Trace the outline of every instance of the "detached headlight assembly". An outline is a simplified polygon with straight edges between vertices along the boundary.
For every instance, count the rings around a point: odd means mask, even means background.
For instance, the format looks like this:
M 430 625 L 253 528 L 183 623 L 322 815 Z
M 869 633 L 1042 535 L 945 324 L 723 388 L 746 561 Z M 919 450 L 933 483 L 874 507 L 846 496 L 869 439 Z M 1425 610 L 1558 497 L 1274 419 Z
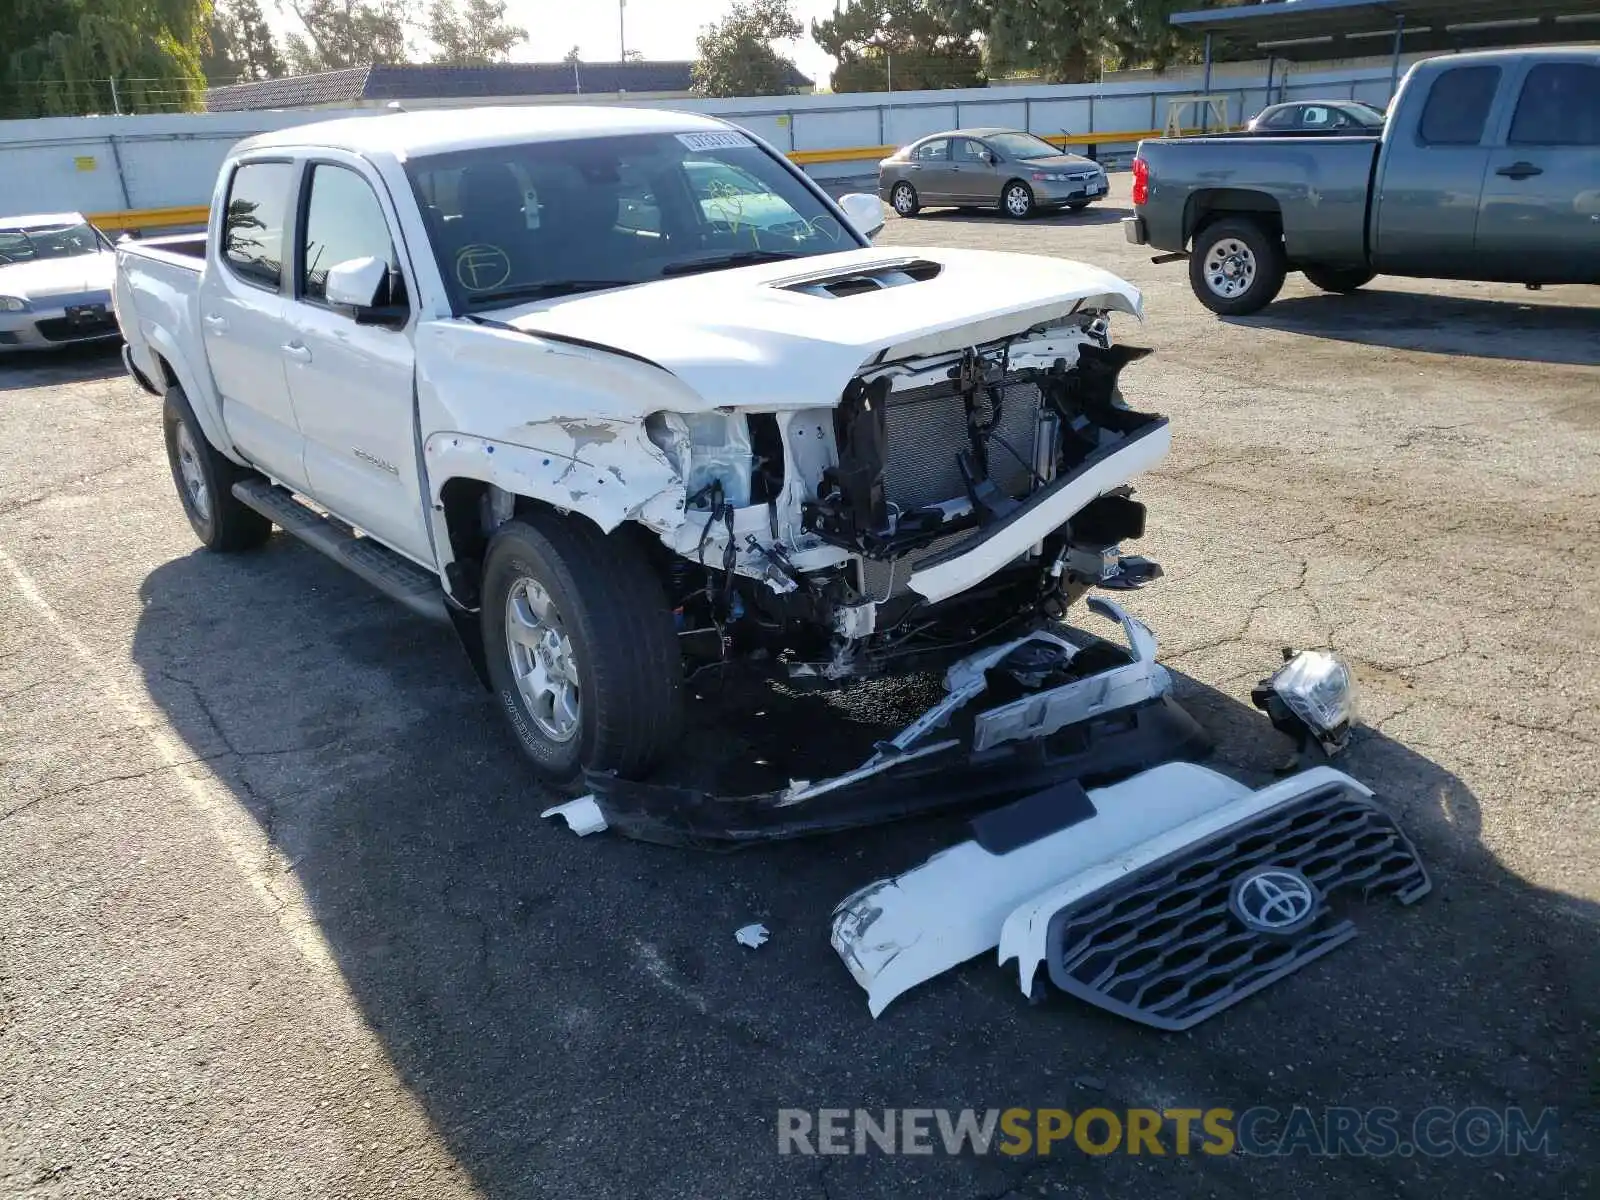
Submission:
M 1326 651 L 1284 651 L 1285 663 L 1273 676 L 1260 682 L 1250 693 L 1254 704 L 1267 713 L 1274 727 L 1290 736 L 1303 748 L 1308 741 L 1315 740 L 1330 757 L 1347 746 L 1355 715 L 1355 683 L 1349 668 L 1336 656 Z
M 7 311 L 14 312 L 27 310 L 28 306 L 27 302 L 19 298 L 7 296 L 0 296 L 0 311 Z

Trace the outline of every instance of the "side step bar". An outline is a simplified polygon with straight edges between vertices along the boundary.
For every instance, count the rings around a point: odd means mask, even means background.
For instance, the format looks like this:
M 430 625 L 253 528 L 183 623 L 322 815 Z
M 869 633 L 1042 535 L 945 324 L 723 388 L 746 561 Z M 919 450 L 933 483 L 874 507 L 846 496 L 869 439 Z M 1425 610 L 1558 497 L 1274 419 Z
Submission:
M 235 497 L 285 530 L 343 566 L 418 615 L 440 623 L 449 623 L 442 590 L 436 577 L 417 564 L 367 537 L 361 536 L 336 519 L 326 517 L 295 498 L 290 492 L 259 479 L 236 482 L 232 490 Z

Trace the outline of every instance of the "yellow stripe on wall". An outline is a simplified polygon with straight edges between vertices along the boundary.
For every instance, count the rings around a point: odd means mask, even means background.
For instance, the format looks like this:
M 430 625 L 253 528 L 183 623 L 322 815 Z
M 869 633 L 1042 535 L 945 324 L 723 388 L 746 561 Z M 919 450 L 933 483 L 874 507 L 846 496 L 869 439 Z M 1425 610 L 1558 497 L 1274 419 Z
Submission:
M 103 230 L 116 231 L 161 228 L 179 226 L 203 226 L 208 222 L 208 206 L 200 205 L 89 214 L 89 220 Z M 895 152 L 899 146 L 881 146 L 789 151 L 786 156 L 800 165 L 820 163 L 880 160 Z M 1160 130 L 1102 132 L 1077 135 L 1042 135 L 1044 140 L 1059 147 L 1073 146 L 1135 143 L 1143 139 L 1164 136 Z M 1199 129 L 1186 129 L 1184 135 L 1200 133 Z

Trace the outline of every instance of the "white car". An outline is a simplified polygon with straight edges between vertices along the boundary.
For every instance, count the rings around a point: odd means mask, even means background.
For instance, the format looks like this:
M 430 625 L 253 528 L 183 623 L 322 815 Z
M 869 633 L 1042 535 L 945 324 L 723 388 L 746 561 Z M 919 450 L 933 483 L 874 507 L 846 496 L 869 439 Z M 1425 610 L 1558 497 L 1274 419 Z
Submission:
M 33 349 L 118 337 L 118 330 L 111 306 L 111 290 L 115 269 L 115 253 L 111 242 L 78 212 L 0 217 L 0 350 Z
M 1140 353 L 1110 343 L 1110 314 L 1140 314 L 1139 292 L 1103 269 L 1055 258 L 951 249 L 873 249 L 884 211 L 875 196 L 835 201 L 767 144 L 714 118 L 664 111 L 558 106 L 394 114 L 293 127 L 240 142 L 222 166 L 207 235 L 123 244 L 115 296 L 131 372 L 163 401 L 172 472 L 196 536 L 214 551 L 247 550 L 281 525 L 418 610 L 448 614 L 537 773 L 560 785 L 594 773 L 640 778 L 676 745 L 686 672 L 733 659 L 762 663 L 791 681 L 835 684 L 952 664 L 1051 627 L 1091 586 L 1143 583 L 1160 569 L 1116 551 L 1145 527 L 1127 482 L 1160 460 L 1170 444 L 1166 419 L 1124 405 L 1117 372 Z M 995 718 L 992 741 L 1034 736 L 1100 710 L 1045 704 Z M 1140 661 L 1128 693 L 1144 704 L 1163 693 L 1165 674 Z M 1026 651 L 1067 661 L 1077 649 L 1054 636 Z

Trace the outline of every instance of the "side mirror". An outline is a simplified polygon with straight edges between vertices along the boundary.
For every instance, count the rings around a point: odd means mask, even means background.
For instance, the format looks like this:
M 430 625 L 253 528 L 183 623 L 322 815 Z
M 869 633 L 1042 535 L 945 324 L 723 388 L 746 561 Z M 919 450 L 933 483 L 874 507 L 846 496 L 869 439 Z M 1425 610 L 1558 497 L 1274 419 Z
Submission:
M 870 239 L 883 229 L 885 222 L 883 204 L 877 196 L 863 193 L 852 193 L 844 196 L 838 202 L 846 217 L 854 228 L 863 236 Z
M 325 285 L 325 298 L 331 307 L 348 311 L 357 324 L 396 326 L 403 324 L 408 315 L 407 306 L 388 303 L 389 266 L 382 260 L 373 255 L 341 262 L 329 268 Z

